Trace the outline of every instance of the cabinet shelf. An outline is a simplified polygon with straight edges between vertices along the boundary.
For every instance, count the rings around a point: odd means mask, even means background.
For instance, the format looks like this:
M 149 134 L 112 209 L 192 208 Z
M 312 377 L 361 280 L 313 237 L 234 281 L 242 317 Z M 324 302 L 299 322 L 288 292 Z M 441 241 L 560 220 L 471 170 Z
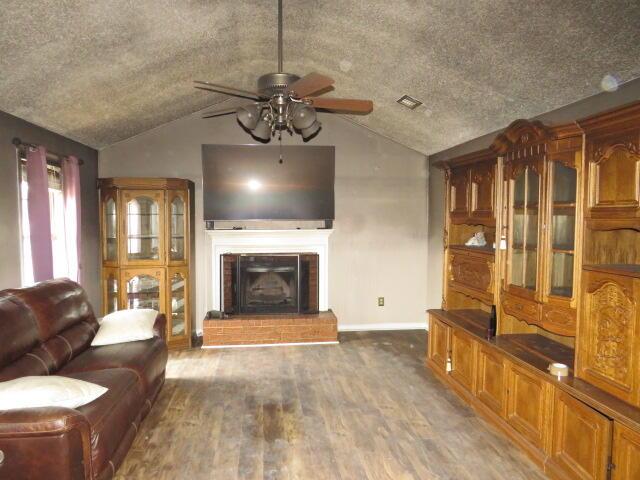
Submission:
M 574 254 L 575 250 L 574 251 L 573 245 L 568 245 L 564 246 L 553 246 L 551 250 L 555 253 L 559 253 Z
M 513 244 L 512 246 L 513 250 L 520 250 L 533 251 L 537 251 L 539 247 L 531 245 Z
M 493 255 L 495 253 L 495 249 L 492 245 L 480 246 L 469 246 L 462 244 L 449 245 L 449 248 L 453 249 L 462 250 L 473 252 L 484 253 Z
M 640 278 L 640 264 L 588 264 L 583 266 L 583 270 L 591 271 L 614 274 L 615 275 L 619 275 L 628 276 L 636 278 Z

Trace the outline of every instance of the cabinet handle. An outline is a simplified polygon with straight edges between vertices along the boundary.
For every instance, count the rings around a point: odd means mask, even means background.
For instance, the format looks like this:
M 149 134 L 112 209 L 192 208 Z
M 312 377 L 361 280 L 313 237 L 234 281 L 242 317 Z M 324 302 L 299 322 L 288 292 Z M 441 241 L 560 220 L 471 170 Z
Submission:
M 0 466 L 2 466 L 4 462 L 5 458 L 5 455 L 3 451 L 1 449 L 0 451 Z

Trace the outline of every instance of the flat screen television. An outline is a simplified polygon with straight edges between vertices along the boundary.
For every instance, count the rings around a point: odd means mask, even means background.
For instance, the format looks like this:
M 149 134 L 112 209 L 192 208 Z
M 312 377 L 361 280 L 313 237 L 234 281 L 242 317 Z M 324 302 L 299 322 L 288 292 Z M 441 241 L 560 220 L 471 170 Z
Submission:
M 280 163 L 280 145 L 202 145 L 204 220 L 334 220 L 335 146 L 282 146 L 282 163 Z

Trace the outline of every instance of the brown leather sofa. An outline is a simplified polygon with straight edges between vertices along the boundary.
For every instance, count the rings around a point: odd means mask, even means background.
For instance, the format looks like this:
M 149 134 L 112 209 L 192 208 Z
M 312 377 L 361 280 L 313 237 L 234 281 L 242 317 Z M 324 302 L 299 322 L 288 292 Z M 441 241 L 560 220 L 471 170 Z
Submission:
M 156 335 L 153 339 L 99 347 L 89 346 L 98 329 L 98 323 L 84 291 L 78 284 L 66 279 L 44 282 L 29 288 L 0 291 L 0 381 L 35 375 L 61 375 L 84 380 L 107 387 L 109 391 L 89 404 L 75 409 L 53 407 L 0 411 L 0 479 L 60 480 L 77 479 L 108 479 L 113 477 L 131 445 L 141 422 L 148 413 L 164 382 L 167 353 L 164 338 L 166 318 L 159 314 L 154 327 Z

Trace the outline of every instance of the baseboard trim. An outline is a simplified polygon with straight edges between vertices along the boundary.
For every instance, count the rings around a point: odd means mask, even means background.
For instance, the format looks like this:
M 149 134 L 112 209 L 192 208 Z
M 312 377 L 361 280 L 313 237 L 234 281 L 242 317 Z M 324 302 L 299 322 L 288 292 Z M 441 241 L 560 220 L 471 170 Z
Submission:
M 201 349 L 218 349 L 241 348 L 268 347 L 295 346 L 320 345 L 335 345 L 340 343 L 337 341 L 326 341 L 324 342 L 303 342 L 283 343 L 261 344 L 255 344 L 233 345 L 224 345 L 202 346 Z
M 427 324 L 422 322 L 416 322 L 414 323 L 383 323 L 361 324 L 338 324 L 338 332 L 372 331 L 406 330 L 427 330 Z

